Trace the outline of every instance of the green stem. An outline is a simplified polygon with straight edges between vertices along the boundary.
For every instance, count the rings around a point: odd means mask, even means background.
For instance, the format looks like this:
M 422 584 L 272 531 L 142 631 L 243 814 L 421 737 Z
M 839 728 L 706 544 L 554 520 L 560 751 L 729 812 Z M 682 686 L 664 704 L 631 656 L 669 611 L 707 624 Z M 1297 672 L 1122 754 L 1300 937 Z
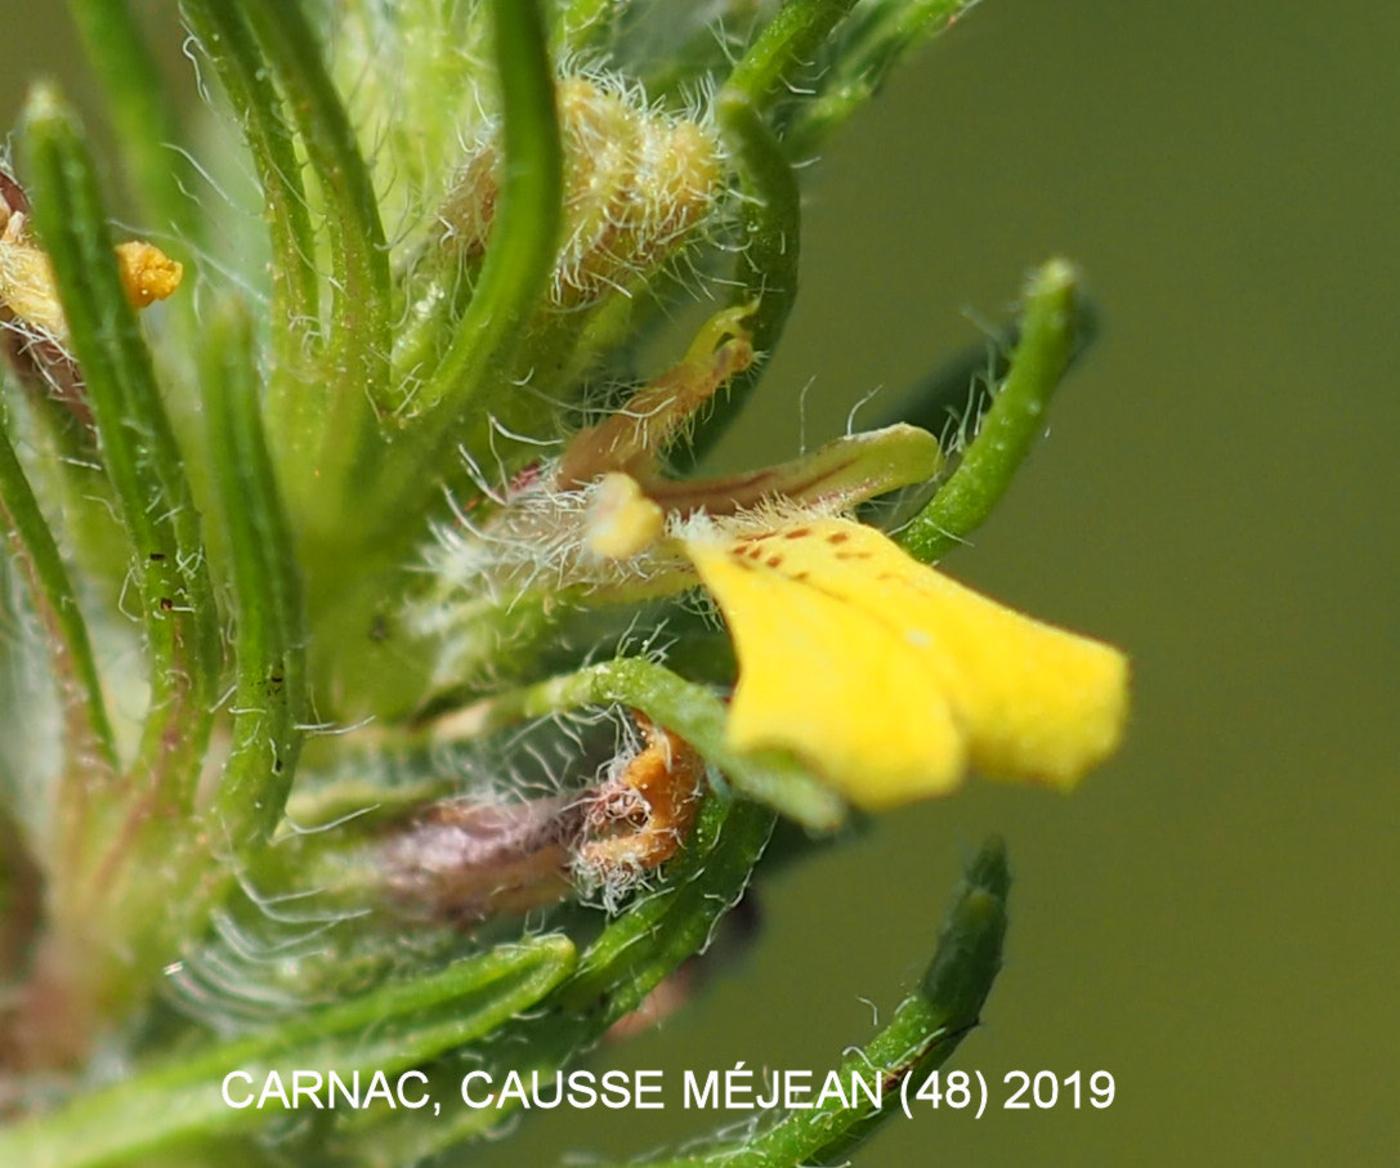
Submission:
M 792 1111 L 756 1135 L 697 1154 L 646 1163 L 637 1168 L 795 1168 L 806 1165 L 850 1163 L 850 1153 L 884 1121 L 901 1110 L 901 1094 L 908 1093 L 911 1108 L 925 1107 L 913 1098 L 929 1073 L 942 1064 L 974 1027 L 999 970 L 1006 924 L 1005 907 L 1009 881 L 1003 845 L 996 838 L 987 842 L 972 863 L 941 932 L 936 954 L 917 989 L 898 1006 L 889 1025 L 863 1048 L 846 1056 L 835 1075 L 848 1086 L 857 1075 L 864 1084 L 879 1083 L 881 1107 L 847 1106 L 836 1099 L 809 1109 Z
M 292 778 L 308 708 L 303 598 L 295 554 L 263 432 L 250 323 L 244 313 L 231 306 L 213 321 L 205 341 L 205 378 L 209 441 L 228 540 L 237 617 L 236 659 L 237 681 L 230 753 L 211 812 L 223 835 L 234 848 L 268 837 L 280 818 Z
M 925 562 L 935 561 L 956 547 L 986 519 L 1009 486 L 1013 476 L 1046 425 L 1046 407 L 1074 355 L 1079 324 L 1077 273 L 1067 261 L 1056 259 L 1045 264 L 1030 280 L 1020 336 L 1006 379 L 982 419 L 980 428 L 955 470 L 920 513 L 900 532 L 899 541 L 912 555 Z
M 839 797 L 818 782 L 790 756 L 778 751 L 739 753 L 727 746 L 725 731 L 727 716 L 724 703 L 708 688 L 686 681 L 663 667 L 641 658 L 621 658 L 497 696 L 436 724 L 435 733 L 446 739 L 461 731 L 484 735 L 522 721 L 588 705 L 620 704 L 639 709 L 652 720 L 672 730 L 689 742 L 706 760 L 722 771 L 736 790 L 777 809 L 813 830 L 830 831 L 842 823 L 846 809 Z

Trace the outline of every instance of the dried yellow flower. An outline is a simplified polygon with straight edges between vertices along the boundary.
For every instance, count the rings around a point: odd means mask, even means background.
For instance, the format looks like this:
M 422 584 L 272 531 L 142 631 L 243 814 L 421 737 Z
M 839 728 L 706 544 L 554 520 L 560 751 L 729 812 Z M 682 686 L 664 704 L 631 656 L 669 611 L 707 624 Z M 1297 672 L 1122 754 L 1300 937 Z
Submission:
M 24 325 L 47 338 L 63 344 L 67 340 L 68 328 L 58 296 L 57 285 L 49 258 L 28 233 L 25 213 L 8 212 L 0 237 L 0 306 Z M 183 266 L 150 243 L 131 240 L 115 248 L 119 273 L 127 298 L 134 307 L 140 309 L 172 295 L 180 286 L 183 276 Z

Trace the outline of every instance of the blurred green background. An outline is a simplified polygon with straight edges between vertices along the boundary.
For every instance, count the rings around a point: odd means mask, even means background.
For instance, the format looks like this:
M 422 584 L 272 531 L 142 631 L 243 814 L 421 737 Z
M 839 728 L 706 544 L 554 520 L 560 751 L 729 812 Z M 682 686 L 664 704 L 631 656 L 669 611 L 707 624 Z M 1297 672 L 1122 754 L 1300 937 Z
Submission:
M 783 874 L 765 888 L 762 943 L 691 1011 L 608 1057 L 627 1066 L 823 1068 L 870 1030 L 869 998 L 887 1009 L 922 967 L 960 862 L 989 830 L 1007 835 L 1016 874 L 1008 962 L 978 1031 L 954 1061 L 999 1079 L 1008 1069 L 1111 1070 L 1119 1086 L 1112 1110 L 933 1115 L 894 1122 L 858 1162 L 871 1168 L 926 1164 L 1391 1164 L 1400 1160 L 1397 1074 L 1400 853 L 1400 515 L 1395 448 L 1400 436 L 1400 5 L 1340 3 L 989 0 L 902 72 L 880 102 L 835 142 L 810 189 L 802 300 L 765 390 L 765 425 L 729 458 L 769 456 L 780 439 L 799 442 L 798 394 L 810 380 L 804 429 L 810 443 L 842 430 L 849 407 L 876 386 L 898 392 L 978 332 L 967 317 L 1000 318 L 1029 265 L 1059 251 L 1080 262 L 1105 315 L 1103 338 L 1056 402 L 1050 435 L 991 524 L 946 566 L 989 593 L 1129 648 L 1136 662 L 1136 711 L 1128 749 L 1070 799 L 985 785 L 887 819 L 859 842 Z M 562 1149 L 628 1154 L 706 1127 L 706 1116 L 666 1113 L 537 1116 L 508 1144 L 465 1159 L 493 1165 L 552 1164 Z M 79 71 L 61 5 L 0 0 L 0 125 L 12 124 L 27 75 Z

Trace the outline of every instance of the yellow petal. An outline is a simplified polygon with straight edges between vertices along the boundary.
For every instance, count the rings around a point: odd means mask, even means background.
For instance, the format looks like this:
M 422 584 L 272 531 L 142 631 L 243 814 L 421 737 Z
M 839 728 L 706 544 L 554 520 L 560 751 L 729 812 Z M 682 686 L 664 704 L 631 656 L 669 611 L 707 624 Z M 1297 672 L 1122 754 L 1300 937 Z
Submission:
M 990 776 L 1067 787 L 1116 748 L 1127 709 L 1127 663 L 1122 654 L 1106 645 L 1034 621 L 982 597 L 914 560 L 874 529 L 843 520 L 824 519 L 795 524 L 753 538 L 689 542 L 685 547 L 723 611 L 735 642 L 741 668 L 727 731 L 735 749 L 784 748 L 797 754 L 855 803 L 869 807 L 886 806 L 951 790 L 969 765 Z

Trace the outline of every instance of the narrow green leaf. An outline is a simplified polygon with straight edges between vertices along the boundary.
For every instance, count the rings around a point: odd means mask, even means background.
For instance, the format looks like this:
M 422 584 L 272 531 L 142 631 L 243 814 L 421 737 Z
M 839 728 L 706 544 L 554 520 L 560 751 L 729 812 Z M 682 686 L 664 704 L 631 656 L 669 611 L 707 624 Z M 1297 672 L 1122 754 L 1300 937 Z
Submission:
M 742 57 L 727 81 L 726 88 L 744 96 L 756 109 L 763 109 L 783 94 L 794 79 L 793 75 L 808 67 L 831 32 L 855 6 L 857 0 L 788 0 Z
M 553 72 L 538 0 L 492 0 L 493 44 L 503 120 L 499 205 L 494 217 L 486 257 L 467 312 L 444 358 L 413 404 L 415 411 L 429 411 L 443 402 L 445 415 L 457 418 L 493 387 L 492 372 L 513 349 L 548 286 L 555 262 L 562 212 L 562 157 Z
M 37 1168 L 91 1168 L 95 1165 L 139 1161 L 139 1157 L 191 1138 L 250 1131 L 284 1110 L 275 1100 L 266 1107 L 233 1108 L 224 1102 L 221 1087 L 230 1072 L 244 1072 L 228 1084 L 236 1099 L 257 1094 L 272 1071 L 282 1075 L 290 1092 L 292 1071 L 299 1068 L 339 1074 L 347 1083 L 358 1072 L 367 1091 L 371 1075 L 380 1071 L 389 1077 L 485 1036 L 544 998 L 574 966 L 574 948 L 567 939 L 553 934 L 503 946 L 429 976 L 385 988 L 267 1031 L 151 1068 L 114 1087 L 76 1099 L 56 1111 L 0 1131 L 0 1163 Z
M 501 695 L 439 722 L 434 733 L 450 738 L 459 727 L 469 727 L 473 733 L 487 733 L 523 720 L 588 705 L 617 703 L 641 710 L 648 718 L 676 732 L 725 775 L 735 789 L 778 810 L 815 831 L 833 830 L 843 822 L 847 808 L 839 796 L 816 780 L 792 757 L 780 751 L 736 752 L 729 747 L 725 739 L 726 708 L 712 690 L 685 680 L 662 666 L 641 658 L 620 658 Z
M 144 209 L 164 242 L 173 240 L 182 260 L 190 259 L 187 245 L 199 236 L 199 220 L 192 192 L 196 189 L 194 168 L 177 147 L 181 137 L 176 109 L 128 0 L 68 0 L 68 8 L 80 33 L 88 57 L 103 86 L 108 111 L 120 141 L 133 187 Z
M 50 637 L 50 649 L 65 715 L 64 747 L 68 772 L 95 770 L 110 776 L 116 772 L 117 758 L 111 728 L 85 622 L 58 546 L 7 436 L 0 429 L 0 514 L 13 541 L 19 546 L 17 558 L 26 568 L 35 603 Z
M 805 1110 L 793 1110 L 757 1134 L 691 1155 L 646 1163 L 638 1168 L 798 1168 L 805 1165 L 850 1163 L 851 1152 L 888 1118 L 900 1111 L 902 1086 L 915 1093 L 932 1070 L 941 1066 L 978 1022 L 981 1010 L 999 971 L 1006 924 L 1005 907 L 1009 881 L 1003 844 L 997 838 L 987 842 L 971 864 L 940 935 L 936 955 L 916 991 L 898 1006 L 889 1025 L 861 1049 L 851 1051 L 835 1073 L 845 1085 L 858 1075 L 864 1083 L 880 1083 L 882 1105 L 873 1111 L 863 1099 L 853 1108 L 834 1100 Z
M 939 436 L 945 450 L 956 454 L 958 434 L 974 435 L 997 390 L 1010 371 L 1012 357 L 1021 338 L 1021 321 L 1008 320 L 978 341 L 963 347 L 941 362 L 921 380 L 880 409 L 873 402 L 870 408 L 871 428 L 877 429 L 896 424 L 911 424 Z M 1097 305 L 1081 292 L 1075 307 L 1074 346 L 1066 373 L 1078 362 L 1097 339 L 1100 325 Z
M 919 514 L 899 533 L 899 541 L 913 556 L 926 562 L 935 561 L 957 547 L 989 514 L 1006 491 L 1016 471 L 1046 425 L 1046 408 L 1076 350 L 1076 335 L 1080 326 L 1077 272 L 1065 260 L 1052 260 L 1035 273 L 1029 284 L 1019 340 L 1008 373 L 956 469 Z
M 493 395 L 501 391 L 511 359 L 535 310 L 547 292 L 556 257 L 561 220 L 562 158 L 553 72 L 548 53 L 545 23 L 537 0 L 494 0 L 492 5 L 494 54 L 504 122 L 499 202 L 484 263 L 469 306 L 442 361 L 414 398 L 413 406 L 430 446 L 468 420 L 482 426 Z
M 614 1022 L 636 1009 L 656 986 L 690 957 L 704 950 L 719 919 L 741 898 L 772 831 L 773 815 L 761 807 L 713 791 L 707 798 L 680 856 L 668 866 L 659 887 L 606 927 L 581 958 L 576 972 L 542 1003 L 535 1017 L 510 1024 L 484 1052 L 496 1083 L 510 1070 L 551 1074 L 594 1046 Z M 378 1121 L 357 1115 L 344 1124 L 343 1140 L 362 1163 L 380 1165 L 411 1163 L 483 1134 L 509 1116 L 510 1107 L 471 1111 L 458 1109 L 432 1120 L 405 1114 Z M 437 1091 L 456 1091 L 466 1065 L 456 1058 L 443 1060 L 430 1072 Z
M 131 0 L 68 0 L 68 9 L 80 33 L 86 55 L 100 82 L 105 99 L 102 110 L 115 129 L 126 181 L 144 218 L 144 234 L 153 234 L 165 251 L 186 266 L 187 294 L 173 298 L 162 312 L 174 341 L 161 349 L 162 369 L 170 372 L 166 401 L 176 438 L 186 451 L 198 451 L 202 436 L 193 368 L 199 333 L 193 288 L 203 230 L 198 194 L 207 181 L 182 145 L 181 104 L 175 100 L 152 53 Z M 187 466 L 196 499 L 203 505 L 208 497 L 203 474 L 204 459 L 196 458 Z
M 281 358 L 290 361 L 314 335 L 319 317 L 318 275 L 315 264 L 316 243 L 293 134 L 284 120 L 282 100 L 273 81 L 270 66 L 238 9 L 220 0 L 185 0 L 183 8 L 187 22 L 217 73 L 241 126 L 262 190 L 272 255 L 273 326 Z
M 332 297 L 330 329 L 325 356 L 326 384 L 301 386 L 309 407 L 297 417 L 313 436 L 313 458 L 296 469 L 304 490 L 334 501 L 320 518 L 338 524 L 342 493 L 359 494 L 353 474 L 376 445 L 372 403 L 387 403 L 391 347 L 391 324 L 389 256 L 374 186 L 344 105 L 327 70 L 318 39 L 302 6 L 278 0 L 238 0 L 237 4 L 265 54 L 299 137 L 326 211 L 325 228 L 330 246 Z M 313 416 L 311 402 L 320 405 Z
M 34 216 L 52 262 L 76 358 L 82 370 L 106 467 L 132 547 L 134 592 L 143 617 L 151 670 L 151 712 L 146 722 L 135 773 L 149 792 L 168 798 L 172 807 L 187 807 L 192 799 L 197 762 L 207 738 L 220 664 L 219 633 L 198 517 L 144 341 L 122 286 L 91 158 L 74 120 L 52 91 L 40 88 L 31 98 L 27 113 L 26 142 L 35 189 Z
M 280 817 L 291 782 L 308 708 L 305 650 L 306 635 L 301 582 L 292 542 L 263 432 L 250 323 L 242 309 L 230 304 L 208 327 L 204 347 L 209 443 L 229 546 L 237 623 L 236 654 L 237 676 L 231 748 L 211 814 L 234 848 L 269 835 Z
M 845 36 L 831 51 L 831 63 L 819 77 L 820 92 L 795 108 L 783 142 L 792 157 L 807 157 L 820 147 L 823 141 L 877 94 L 896 65 L 912 50 L 953 25 L 959 16 L 976 5 L 978 0 L 876 0 L 857 11 Z
M 111 482 L 106 477 L 81 375 L 72 355 L 57 343 L 26 337 L 11 330 L 0 345 L 0 356 L 23 394 L 11 404 L 14 408 L 9 420 L 15 434 L 25 413 L 31 422 L 28 438 L 35 452 L 28 469 L 39 497 L 45 498 L 56 514 L 62 515 L 75 568 L 106 585 L 120 589 L 129 569 L 129 554 Z M 31 205 L 25 188 L 0 165 L 0 202 L 12 212 L 31 213 Z
M 629 0 L 564 0 L 557 5 L 554 23 L 557 41 L 563 52 L 577 52 L 593 45 L 604 38 L 614 25 Z
M 797 295 L 801 234 L 801 201 L 797 178 L 777 140 L 744 92 L 728 86 L 718 97 L 714 108 L 740 180 L 744 200 L 739 239 L 741 248 L 736 275 L 738 286 L 732 304 L 756 303 L 757 308 L 749 320 L 756 360 L 748 370 L 733 379 L 722 398 L 696 428 L 688 456 L 697 461 L 722 435 L 749 399 L 782 335 Z

